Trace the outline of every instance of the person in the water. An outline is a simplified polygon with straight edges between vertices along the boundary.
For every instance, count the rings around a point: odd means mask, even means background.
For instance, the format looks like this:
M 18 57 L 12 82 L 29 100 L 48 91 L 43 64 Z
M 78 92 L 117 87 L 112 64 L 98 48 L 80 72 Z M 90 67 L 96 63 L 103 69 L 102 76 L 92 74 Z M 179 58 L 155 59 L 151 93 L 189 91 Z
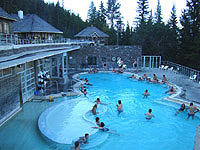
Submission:
M 147 116 L 145 117 L 147 120 L 151 120 L 153 116 L 154 117 L 153 113 L 152 115 L 152 109 L 148 109 L 150 110 L 145 114 Z

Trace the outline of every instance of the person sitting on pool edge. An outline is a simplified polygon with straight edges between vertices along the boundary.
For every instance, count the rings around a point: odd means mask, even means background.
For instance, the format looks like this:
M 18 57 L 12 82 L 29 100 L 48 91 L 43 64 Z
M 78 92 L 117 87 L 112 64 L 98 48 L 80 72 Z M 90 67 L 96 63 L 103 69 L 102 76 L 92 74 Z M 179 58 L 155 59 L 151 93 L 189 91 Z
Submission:
M 87 133 L 86 132 L 84 137 L 79 137 L 79 141 L 78 139 L 79 144 L 83 145 L 84 144 L 88 144 L 88 142 L 89 134 Z
M 123 112 L 123 106 L 121 102 L 121 100 L 118 100 L 118 104 L 116 105 L 117 106 L 117 110 L 119 114 L 122 112 Z M 119 105 L 118 105 L 119 104 Z
M 97 111 L 96 113 L 97 105 L 98 104 L 95 104 L 92 109 L 92 111 L 93 115 L 99 114 L 98 113 Z
M 149 95 L 150 97 L 150 95 L 147 89 L 146 89 L 144 93 L 143 92 L 144 97 L 142 98 L 147 98 Z
M 193 120 L 194 118 L 195 113 L 200 112 L 199 111 L 199 109 L 197 107 L 193 106 L 193 103 L 190 103 L 190 107 L 189 105 L 186 109 L 187 111 L 189 108 L 188 118 L 187 119 L 191 118 L 190 117 L 191 115 Z M 196 112 L 195 111 L 196 109 Z
M 153 77 L 152 82 L 154 83 L 158 83 L 158 79 L 156 75 L 157 74 L 153 74 Z
M 164 74 L 161 82 L 161 84 L 163 84 L 167 83 L 167 79 L 166 78 Z
M 178 112 L 183 112 L 185 109 L 185 104 L 183 103 L 180 108 L 176 111 L 175 115 L 178 115 L 180 113 Z
M 150 110 L 145 114 L 147 116 L 145 117 L 147 120 L 151 120 L 152 116 L 153 117 L 155 116 L 151 113 L 152 111 L 152 109 L 148 109 Z
M 93 127 L 91 128 L 98 129 L 99 129 L 105 132 L 108 132 L 116 135 L 120 135 L 114 132 L 113 131 L 115 130 L 112 131 L 105 127 L 105 125 L 102 121 L 99 126 L 100 127 Z
M 145 73 L 142 77 L 142 80 L 147 80 L 148 78 L 146 74 Z

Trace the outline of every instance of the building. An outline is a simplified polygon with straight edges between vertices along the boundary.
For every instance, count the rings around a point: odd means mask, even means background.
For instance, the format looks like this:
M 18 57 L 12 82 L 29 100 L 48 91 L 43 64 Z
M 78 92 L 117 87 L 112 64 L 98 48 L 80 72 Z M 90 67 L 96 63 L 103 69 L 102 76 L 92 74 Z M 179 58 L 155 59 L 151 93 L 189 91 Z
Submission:
M 13 22 L 16 21 L 16 20 L 11 17 L 6 11 L 1 8 L 0 9 L 0 45 L 3 44 L 10 42 L 11 41 L 7 41 L 10 40 L 14 37 L 12 35 L 13 33 Z
M 45 21 L 35 14 L 31 14 L 23 15 L 23 13 L 22 11 L 18 11 L 18 15 L 14 14 L 12 14 L 12 17 L 16 19 L 18 21 L 13 23 L 13 33 L 17 35 L 19 39 L 37 40 L 54 40 L 62 36 L 63 32 L 57 29 Z
M 90 27 L 88 27 L 84 29 L 73 37 L 77 38 L 75 39 L 83 40 L 87 40 L 94 41 L 96 45 L 104 45 L 108 44 L 108 40 L 109 36 L 97 28 L 92 26 Z

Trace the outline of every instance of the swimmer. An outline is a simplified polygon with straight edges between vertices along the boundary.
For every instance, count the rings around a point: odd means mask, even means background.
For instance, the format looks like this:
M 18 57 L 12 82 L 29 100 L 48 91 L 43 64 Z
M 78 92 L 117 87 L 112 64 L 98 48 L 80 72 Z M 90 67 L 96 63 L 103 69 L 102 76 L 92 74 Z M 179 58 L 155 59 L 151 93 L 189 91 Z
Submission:
M 115 73 L 116 73 L 116 70 L 114 66 L 112 72 Z
M 106 104 L 108 103 L 102 103 L 100 100 L 100 98 L 98 98 L 93 102 L 97 102 L 95 103 L 105 105 L 112 104 L 110 103 Z
M 150 97 L 150 95 L 147 89 L 146 89 L 144 93 L 143 92 L 144 97 L 142 98 L 147 98 L 149 95 Z
M 139 76 L 138 81 L 142 81 L 142 78 L 140 77 Z
M 89 94 L 88 93 L 86 89 L 85 89 L 81 92 L 85 95 Z
M 100 122 L 99 119 L 100 121 L 99 117 L 96 117 L 96 123 L 99 127 L 100 126 Z
M 118 104 L 116 106 L 117 106 L 117 110 L 119 115 L 121 112 L 123 112 L 123 105 L 121 104 L 121 100 L 118 100 Z M 119 105 L 118 105 L 119 104 Z
M 142 80 L 147 80 L 148 78 L 146 74 L 145 73 L 142 77 Z
M 79 137 L 79 141 L 78 139 L 79 144 L 83 145 L 84 144 L 88 144 L 88 142 L 89 134 L 87 132 L 84 137 Z
M 98 113 L 97 111 L 96 113 L 97 105 L 98 104 L 95 104 L 92 109 L 92 111 L 93 115 L 99 114 Z
M 180 113 L 178 112 L 183 112 L 185 109 L 185 104 L 183 103 L 180 108 L 176 111 L 175 115 L 178 115 Z
M 112 131 L 108 129 L 109 128 L 106 128 L 104 123 L 102 122 L 101 122 L 99 127 L 93 127 L 91 128 L 98 129 L 99 129 L 105 132 L 106 132 L 120 136 L 120 135 L 114 132 L 113 131 L 115 130 L 112 130 Z
M 74 150 L 80 150 L 79 145 L 79 141 L 76 141 L 75 143 Z
M 170 95 L 175 94 L 176 94 L 176 91 L 172 85 L 169 90 L 164 93 L 169 93 Z
M 152 109 L 148 109 L 150 110 L 145 114 L 147 116 L 145 117 L 147 120 L 151 120 L 152 116 L 153 117 L 155 116 L 151 113 L 152 111 Z
M 195 113 L 199 112 L 199 109 L 197 107 L 193 106 L 193 103 L 190 103 L 190 106 L 185 109 L 188 110 L 189 108 L 188 118 L 187 119 L 191 118 L 190 117 L 191 115 L 193 120 Z M 196 110 L 196 111 L 195 112 L 195 110 Z
M 136 79 L 136 77 L 133 73 L 131 76 L 132 77 L 126 77 L 129 78 Z
M 147 81 L 150 82 L 151 82 L 151 78 L 147 78 Z

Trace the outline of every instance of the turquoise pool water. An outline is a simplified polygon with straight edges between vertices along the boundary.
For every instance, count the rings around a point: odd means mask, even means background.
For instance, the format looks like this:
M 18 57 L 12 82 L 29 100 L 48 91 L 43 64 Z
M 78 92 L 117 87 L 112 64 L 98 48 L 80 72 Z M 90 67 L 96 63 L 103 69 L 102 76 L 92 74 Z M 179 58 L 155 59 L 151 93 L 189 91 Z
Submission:
M 187 116 L 187 112 L 180 113 L 178 116 L 173 115 L 180 106 L 180 105 L 170 102 L 163 100 L 163 98 L 167 96 L 165 93 L 168 89 L 167 85 L 154 84 L 148 83 L 144 81 L 139 81 L 132 79 L 127 79 L 126 75 L 100 73 L 98 74 L 89 74 L 81 76 L 83 78 L 88 78 L 90 83 L 94 86 L 88 86 L 88 96 L 89 100 L 94 100 L 98 97 L 105 103 L 114 103 L 107 106 L 107 113 L 101 113 L 101 110 L 96 110 L 100 113 L 95 116 L 87 116 L 93 121 L 97 115 L 100 119 L 102 121 L 112 130 L 116 130 L 121 136 L 118 136 L 110 134 L 106 141 L 102 144 L 94 148 L 96 150 L 100 149 L 104 150 L 108 149 L 123 150 L 131 149 L 142 150 L 175 150 L 179 149 L 184 150 L 192 150 L 194 142 L 196 128 L 199 122 L 199 118 L 197 117 L 193 120 L 186 120 Z M 119 99 L 121 100 L 124 108 L 124 112 L 119 115 L 116 110 L 116 104 Z M 151 108 L 155 117 L 151 121 L 145 119 L 145 113 Z M 146 99 L 143 98 L 142 94 L 146 88 L 151 95 Z M 105 133 L 98 131 L 102 134 Z
M 83 147 L 84 148 L 94 150 L 107 150 L 111 149 L 120 150 L 134 149 L 139 150 L 175 150 L 179 149 L 184 150 L 192 150 L 194 142 L 196 128 L 200 120 L 197 116 L 192 120 L 186 120 L 187 116 L 187 112 L 180 113 L 177 117 L 173 115 L 180 106 L 180 105 L 163 100 L 163 97 L 168 96 L 164 93 L 169 88 L 165 85 L 153 84 L 126 78 L 129 76 L 124 75 L 101 73 L 96 74 L 88 74 L 80 76 L 83 78 L 87 77 L 93 85 L 88 87 L 89 94 L 82 100 L 93 101 L 98 97 L 105 103 L 112 103 L 109 105 L 99 106 L 97 110 L 98 115 L 94 116 L 89 112 L 84 116 L 89 120 L 94 121 L 96 116 L 100 117 L 100 121 L 104 122 L 108 128 L 117 132 L 121 135 L 118 136 L 99 131 L 90 137 L 89 144 Z M 61 145 L 50 142 L 43 137 L 41 135 L 37 127 L 37 121 L 40 114 L 48 108 L 65 101 L 73 101 L 73 99 L 67 98 L 57 98 L 54 103 L 44 102 L 29 102 L 24 105 L 22 111 L 0 128 L 0 149 L 11 150 L 28 150 L 26 149 L 35 150 L 62 150 L 71 149 L 71 145 Z M 119 115 L 116 110 L 116 104 L 120 98 L 124 107 L 124 112 Z M 152 108 L 155 118 L 149 121 L 145 119 L 145 114 L 149 108 Z M 142 94 L 146 88 L 151 95 L 146 99 L 143 98 Z

